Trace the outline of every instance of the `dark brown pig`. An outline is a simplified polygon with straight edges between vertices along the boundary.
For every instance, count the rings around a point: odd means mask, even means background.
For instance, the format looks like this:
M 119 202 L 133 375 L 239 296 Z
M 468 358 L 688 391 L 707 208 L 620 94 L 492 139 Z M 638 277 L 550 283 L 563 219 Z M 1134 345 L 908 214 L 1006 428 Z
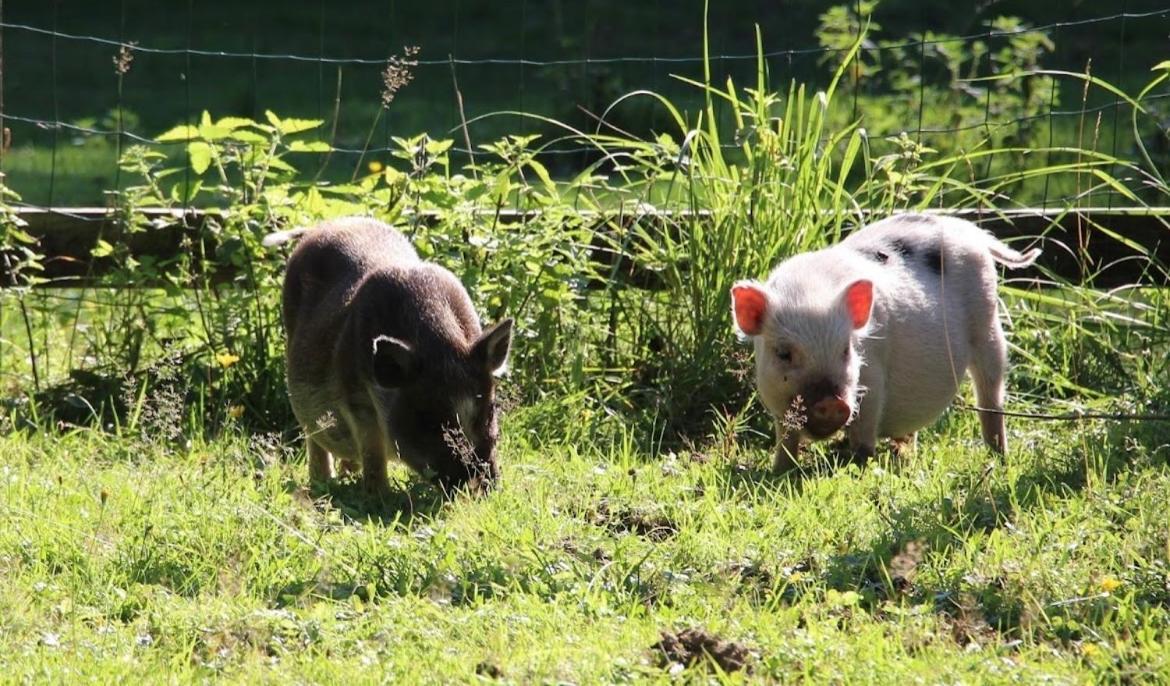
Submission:
M 300 235 L 299 243 L 289 258 L 283 291 L 283 320 L 288 339 L 286 357 L 288 389 L 292 408 L 306 435 L 311 480 L 321 482 L 334 478 L 337 468 L 361 466 L 363 487 L 379 498 L 388 491 L 387 461 L 396 459 L 435 480 L 444 490 L 466 486 L 482 490 L 497 481 L 499 473 L 495 452 L 498 433 L 494 375 L 505 367 L 514 323 L 508 318 L 484 330 L 464 286 L 449 270 L 421 260 L 407 240 L 394 228 L 373 219 L 352 217 L 270 235 L 264 241 L 270 246 Z

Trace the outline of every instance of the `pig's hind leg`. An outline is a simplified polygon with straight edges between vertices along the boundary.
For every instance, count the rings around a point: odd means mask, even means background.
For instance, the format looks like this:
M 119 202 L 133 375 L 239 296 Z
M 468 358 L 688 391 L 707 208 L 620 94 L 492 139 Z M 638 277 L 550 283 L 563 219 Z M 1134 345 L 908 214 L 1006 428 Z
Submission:
M 1005 420 L 1002 413 L 1005 399 L 1005 387 L 1004 380 L 1007 362 L 1006 345 L 1002 328 L 994 313 L 989 326 L 984 331 L 984 335 L 973 339 L 970 367 L 980 419 L 983 439 L 990 449 L 998 453 L 1005 453 L 1007 449 Z

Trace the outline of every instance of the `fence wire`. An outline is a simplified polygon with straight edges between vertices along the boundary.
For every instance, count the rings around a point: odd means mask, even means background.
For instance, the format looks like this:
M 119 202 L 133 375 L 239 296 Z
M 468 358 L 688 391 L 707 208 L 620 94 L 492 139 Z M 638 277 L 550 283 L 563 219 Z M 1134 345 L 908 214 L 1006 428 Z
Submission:
M 251 41 L 251 50 L 217 49 L 193 29 L 201 7 L 190 1 L 172 13 L 182 31 L 166 37 L 128 30 L 133 13 L 125 0 L 87 9 L 93 25 L 109 27 L 116 12 L 116 34 L 65 27 L 60 3 L 51 3 L 51 11 L 13 16 L 0 3 L 0 42 L 8 58 L 0 66 L 0 119 L 13 143 L 0 153 L 0 170 L 28 206 L 104 204 L 100 190 L 121 189 L 125 176 L 116 161 L 130 144 L 157 147 L 157 133 L 179 124 L 196 122 L 205 108 L 214 114 L 258 117 L 268 108 L 283 116 L 320 118 L 319 138 L 330 143 L 337 166 L 357 158 L 388 159 L 397 149 L 392 138 L 420 133 L 457 140 L 452 150 L 463 161 L 500 135 L 535 129 L 553 141 L 539 151 L 562 174 L 585 166 L 597 148 L 542 125 L 543 117 L 569 121 L 580 130 L 630 130 L 648 138 L 668 126 L 664 113 L 616 111 L 601 122 L 602 113 L 621 94 L 644 89 L 679 98 L 682 108 L 700 103 L 702 93 L 669 76 L 697 77 L 704 60 L 700 45 L 676 45 L 677 54 L 617 54 L 611 45 L 602 50 L 606 31 L 602 19 L 584 12 L 591 27 L 556 57 L 537 55 L 521 29 L 516 41 L 501 41 L 494 55 L 467 56 L 469 10 L 453 6 L 445 55 L 422 55 L 411 62 L 420 75 L 391 108 L 380 112 L 378 74 L 403 47 L 386 39 L 382 45 L 346 45 L 325 0 L 299 29 L 316 37 L 317 53 L 264 49 L 267 24 L 258 10 L 225 21 L 221 34 Z M 1054 78 L 1047 93 L 1021 95 L 1046 102 L 1027 111 L 1006 104 L 990 77 L 1009 80 L 1023 77 L 1002 70 L 1000 50 L 1019 49 L 1021 38 L 1056 43 L 1037 67 L 1054 66 L 1130 85 L 1152 67 L 1126 58 L 1136 31 L 1163 35 L 1170 26 L 1170 6 L 1135 7 L 1127 0 L 1120 10 L 1029 25 L 989 22 L 983 30 L 946 35 L 930 30 L 927 22 L 900 38 L 863 42 L 864 60 L 917 62 L 917 81 L 894 88 L 862 73 L 861 60 L 853 65 L 851 115 L 875 142 L 906 134 L 924 145 L 973 134 L 1024 137 L 1036 148 L 1081 147 L 1088 128 L 1095 144 L 1124 160 L 1134 135 L 1121 113 L 1130 103 L 1104 91 L 1095 98 L 1085 97 L 1079 80 Z M 847 47 L 808 44 L 812 37 L 793 38 L 762 9 L 760 52 L 736 49 L 753 41 L 724 39 L 711 46 L 712 83 L 733 75 L 741 85 L 752 83 L 757 59 L 767 66 L 772 87 L 783 94 L 791 77 L 822 86 L 833 63 Z M 929 102 L 928 81 L 938 78 L 939 65 L 957 55 L 970 57 L 973 72 L 951 84 L 955 112 Z M 1157 121 L 1170 122 L 1170 89 L 1163 88 L 1142 100 Z M 520 1 L 511 5 L 521 27 L 549 15 Z M 1082 199 L 1073 193 L 1050 195 L 1047 178 L 1041 198 L 1033 203 L 1047 207 Z M 1107 52 L 1080 44 L 1064 48 L 1087 35 L 1112 38 Z M 234 72 L 231 97 L 206 81 Z M 395 25 L 403 12 L 390 2 L 388 34 L 402 33 Z M 653 12 L 656 33 L 663 33 L 664 8 L 656 1 Z M 733 11 L 727 7 L 707 19 L 714 31 Z M 878 110 L 893 103 L 905 114 L 892 122 Z M 857 34 L 861 33 L 862 2 L 853 1 Z M 486 116 L 505 111 L 520 112 L 522 119 Z M 296 92 L 265 93 L 269 82 L 288 89 Z M 1116 191 L 1104 191 L 1101 199 L 1112 207 Z M 729 152 L 740 146 L 734 139 L 720 143 Z M 987 157 L 982 173 L 991 174 L 993 157 Z M 1030 132 L 1035 127 L 1047 127 L 1047 136 Z

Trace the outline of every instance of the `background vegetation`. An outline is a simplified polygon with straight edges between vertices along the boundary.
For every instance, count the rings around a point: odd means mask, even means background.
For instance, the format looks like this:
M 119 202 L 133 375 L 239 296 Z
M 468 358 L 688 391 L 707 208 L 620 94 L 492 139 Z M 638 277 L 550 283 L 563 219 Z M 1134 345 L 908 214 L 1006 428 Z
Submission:
M 653 89 L 693 116 L 703 107 L 702 97 L 673 76 L 702 79 L 703 2 L 453 2 L 434 7 L 390 0 L 356 0 L 337 13 L 325 2 L 278 3 L 211 0 L 176 5 L 123 0 L 95 9 L 75 3 L 8 2 L 4 10 L 5 93 L 13 146 L 0 163 L 26 202 L 44 205 L 105 204 L 105 192 L 125 183 L 115 163 L 128 134 L 150 139 L 177 123 L 197 121 L 200 111 L 260 119 L 267 108 L 286 116 L 324 120 L 313 136 L 338 148 L 323 169 L 324 178 L 344 180 L 368 157 L 387 162 L 393 136 L 427 134 L 464 143 L 458 88 L 472 146 L 518 132 L 556 136 L 556 128 L 493 113 L 522 112 L 550 117 L 584 131 L 597 130 L 599 115 L 622 131 L 644 138 L 673 127 L 660 108 L 639 99 L 605 112 L 619 96 L 638 89 Z M 843 86 L 850 104 L 835 111 L 837 127 L 859 119 L 876 143 L 905 130 L 935 149 L 968 147 L 994 130 L 997 143 L 1089 147 L 1095 134 L 1112 154 L 1131 155 L 1134 141 L 1107 92 L 1020 82 L 963 82 L 970 77 L 1006 74 L 1034 67 L 1091 72 L 1131 92 L 1145 83 L 1144 70 L 1161 60 L 1170 17 L 1159 0 L 1128 0 L 1122 6 L 1021 0 L 951 6 L 904 0 L 847 3 L 801 0 L 780 4 L 732 0 L 711 4 L 708 25 L 713 82 L 753 83 L 758 24 L 771 82 L 780 89 L 792 79 L 823 89 L 844 52 L 820 52 L 847 46 L 863 29 L 857 13 L 869 18 L 867 53 Z M 381 109 L 385 59 L 418 45 L 414 83 L 399 92 L 387 110 Z M 559 145 L 541 159 L 555 176 L 562 179 L 594 160 L 575 146 Z M 1019 200 L 1031 203 L 1064 196 L 1070 189 L 1036 189 Z M 1087 107 L 1090 124 L 1104 105 L 1102 127 L 1077 125 Z M 129 61 L 116 68 L 120 42 L 131 46 Z M 1143 18 L 1088 21 L 1124 11 Z M 1150 136 L 1164 158 L 1168 149 L 1158 136 Z M 369 63 L 320 63 L 318 57 Z M 1166 104 L 1152 102 L 1165 120 Z M 184 53 L 187 49 L 238 56 Z M 56 121 L 82 128 L 56 128 Z

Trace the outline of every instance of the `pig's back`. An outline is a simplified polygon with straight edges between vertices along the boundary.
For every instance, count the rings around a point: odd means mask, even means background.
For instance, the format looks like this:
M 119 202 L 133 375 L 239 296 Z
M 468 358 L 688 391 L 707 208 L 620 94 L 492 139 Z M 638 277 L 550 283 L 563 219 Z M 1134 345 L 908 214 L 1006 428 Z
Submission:
M 283 316 L 286 329 L 291 338 L 306 319 L 332 319 L 340 316 L 345 304 L 365 275 L 374 271 L 404 269 L 419 262 L 417 255 L 407 239 L 398 231 L 386 224 L 369 218 L 350 217 L 325 222 L 305 234 L 290 257 L 286 272 L 283 293 Z
M 881 265 L 883 277 L 876 282 L 880 322 L 865 345 L 874 358 L 862 372 L 862 384 L 867 383 L 867 375 L 884 374 L 887 396 L 879 433 L 884 436 L 901 437 L 917 431 L 936 420 L 950 404 L 966 372 L 970 356 L 972 333 L 995 312 L 988 312 L 985 294 L 989 284 L 994 289 L 994 270 L 984 244 L 985 233 L 967 222 L 951 218 L 922 215 L 900 215 L 866 226 L 838 245 Z

